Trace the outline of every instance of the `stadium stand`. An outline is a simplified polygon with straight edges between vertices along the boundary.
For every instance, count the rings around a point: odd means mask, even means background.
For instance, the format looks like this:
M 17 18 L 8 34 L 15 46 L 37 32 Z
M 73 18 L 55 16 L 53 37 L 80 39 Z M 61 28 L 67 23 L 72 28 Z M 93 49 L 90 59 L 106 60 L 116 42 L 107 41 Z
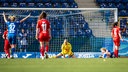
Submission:
M 104 8 L 118 8 L 118 16 L 128 16 L 128 0 L 96 0 L 96 4 L 97 3 L 99 7 Z M 128 29 L 127 26 L 127 21 L 124 17 L 124 19 L 121 19 L 120 23 L 121 29 L 121 33 L 122 35 L 127 37 L 128 36 L 127 29 Z

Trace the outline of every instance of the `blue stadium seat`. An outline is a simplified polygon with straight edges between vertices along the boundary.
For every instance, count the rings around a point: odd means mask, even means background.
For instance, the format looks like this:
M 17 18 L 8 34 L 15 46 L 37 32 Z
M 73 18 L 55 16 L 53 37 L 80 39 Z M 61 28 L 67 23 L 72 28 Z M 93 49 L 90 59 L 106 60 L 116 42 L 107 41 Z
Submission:
M 110 3 L 114 2 L 114 0 L 104 0 L 108 3 Z
M 3 2 L 2 7 L 9 7 L 9 3 L 4 3 Z
M 62 8 L 69 8 L 69 4 L 67 3 L 62 3 Z
M 25 0 L 15 0 L 16 3 L 21 3 L 25 2 Z
M 44 3 L 38 3 L 37 2 L 36 7 L 42 8 L 46 7 L 42 4 Z
M 61 3 L 63 3 L 67 2 L 67 0 L 60 0 Z
M 50 3 L 45 3 L 45 7 L 48 8 L 52 8 L 52 4 Z
M 54 28 L 51 33 L 52 37 L 57 37 L 58 35 L 56 30 Z
M 41 3 L 50 3 L 50 0 L 40 0 Z
M 105 3 L 101 3 L 100 6 L 100 8 L 108 8 L 108 5 Z
M 6 2 L 10 3 L 14 2 L 14 0 L 6 0 Z
M 28 7 L 32 8 L 36 7 L 35 4 L 36 3 L 28 3 Z
M 26 7 L 26 3 L 21 3 L 20 2 L 19 7 Z
M 11 7 L 18 7 L 18 4 L 17 3 L 13 3 L 12 2 Z
M 34 0 L 25 0 L 26 3 L 34 3 Z
M 5 3 L 7 1 L 5 0 L 0 0 L 1 3 Z
M 122 3 L 127 3 L 128 1 L 128 0 L 121 0 Z
M 53 22 L 51 22 L 51 29 L 55 29 L 55 26 Z
M 87 37 L 91 37 L 92 35 L 92 31 L 89 27 L 88 30 L 87 28 L 85 33 Z
M 70 7 L 73 8 L 78 8 L 78 7 L 77 3 L 73 2 L 74 3 L 70 3 Z
M 59 36 L 61 36 L 61 38 L 64 34 L 64 30 L 59 30 Z
M 74 30 L 75 29 L 71 29 L 70 28 L 69 33 L 70 36 L 74 36 L 75 35 Z
M 122 0 L 114 0 L 114 3 L 118 3 Z
M 60 1 L 58 0 L 52 0 L 49 2 L 54 3 L 58 3 Z
M 56 29 L 60 29 L 58 30 L 63 29 L 63 25 L 62 24 L 58 22 L 56 25 Z
M 35 4 L 36 3 L 41 3 L 40 0 L 33 0 Z
M 125 6 L 128 11 L 128 4 L 127 2 L 126 6 Z
M 88 23 L 84 23 L 86 24 L 83 24 L 83 29 L 85 30 L 89 28 Z
M 53 6 L 55 8 L 61 8 L 61 7 L 60 3 L 54 3 Z
M 108 7 L 111 8 L 116 8 L 116 7 L 115 3 L 108 3 Z
M 125 8 L 124 4 L 120 3 L 118 3 L 117 6 L 117 8 L 121 10 L 124 9 L 125 9 Z
M 126 10 L 122 10 L 118 12 L 120 13 L 117 15 L 122 16 L 126 16 L 127 15 L 127 11 Z
M 105 3 L 107 1 L 103 0 L 96 0 L 97 3 Z
M 77 37 L 82 36 L 83 36 L 82 30 L 80 29 L 78 29 L 77 32 Z
M 67 0 L 68 3 L 72 3 L 76 1 L 73 0 Z

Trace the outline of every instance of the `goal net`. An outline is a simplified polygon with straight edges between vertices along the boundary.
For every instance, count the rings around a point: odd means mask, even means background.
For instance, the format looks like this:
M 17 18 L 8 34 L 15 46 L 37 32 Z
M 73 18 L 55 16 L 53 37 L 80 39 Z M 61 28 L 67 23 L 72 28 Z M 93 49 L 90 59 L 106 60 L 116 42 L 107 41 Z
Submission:
M 45 11 L 48 15 L 47 19 L 50 21 L 51 26 L 51 30 L 52 38 L 50 41 L 50 45 L 49 52 L 61 52 L 61 46 L 65 38 L 72 44 L 72 48 L 73 52 L 99 52 L 101 47 L 110 47 L 112 43 L 111 40 L 111 35 L 110 35 L 112 24 L 113 22 L 117 21 L 117 9 L 115 8 L 0 8 L 0 37 L 1 37 L 4 31 L 4 29 L 6 26 L 6 25 L 3 19 L 2 13 L 5 12 L 6 16 L 13 15 L 15 15 L 17 20 L 20 20 L 25 17 L 30 13 L 31 13 L 31 17 L 29 18 L 21 24 L 19 26 L 17 33 L 17 52 L 20 52 L 20 49 L 23 44 L 21 44 L 21 40 L 24 38 L 21 38 L 20 33 L 21 33 L 21 29 L 24 29 L 26 34 L 27 34 L 25 38 L 26 39 L 26 43 L 24 44 L 27 52 L 39 52 L 39 43 L 35 38 L 36 27 L 37 19 L 39 15 L 42 11 Z M 2 53 L 3 49 L 3 43 L 4 43 L 2 38 L 0 38 L 0 50 Z

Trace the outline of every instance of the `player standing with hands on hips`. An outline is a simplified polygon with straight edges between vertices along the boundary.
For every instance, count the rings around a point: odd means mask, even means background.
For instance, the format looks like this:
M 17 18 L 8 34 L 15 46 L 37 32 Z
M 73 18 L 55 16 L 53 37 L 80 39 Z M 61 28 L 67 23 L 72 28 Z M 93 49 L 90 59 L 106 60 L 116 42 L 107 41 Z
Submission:
M 118 57 L 118 52 L 120 44 L 120 40 L 122 40 L 123 42 L 123 40 L 120 33 L 120 28 L 118 26 L 118 22 L 115 22 L 113 25 L 113 26 L 112 30 L 111 35 L 113 39 L 114 45 L 114 55 L 117 59 Z
M 51 36 L 50 24 L 48 20 L 46 19 L 47 15 L 45 12 L 42 12 L 39 16 L 37 23 L 36 30 L 36 39 L 39 40 L 40 44 L 40 51 L 42 59 L 43 61 L 45 57 L 46 59 L 48 57 L 47 53 L 49 49 L 49 43 Z
M 4 21 L 5 21 L 8 28 L 8 39 L 11 46 L 11 58 L 14 58 L 14 56 L 13 56 L 15 51 L 16 45 L 16 36 L 18 25 L 24 21 L 29 17 L 30 17 L 30 14 L 21 20 L 20 21 L 16 21 L 15 22 L 16 18 L 15 16 L 11 16 L 7 17 L 9 18 L 9 21 L 7 21 L 4 11 L 3 13 Z
M 7 39 L 8 32 L 7 28 L 6 28 L 2 37 L 3 37 L 4 41 L 4 51 L 6 55 L 6 59 L 7 57 L 9 60 L 10 56 L 10 47 L 11 49 L 10 44 L 8 38 Z

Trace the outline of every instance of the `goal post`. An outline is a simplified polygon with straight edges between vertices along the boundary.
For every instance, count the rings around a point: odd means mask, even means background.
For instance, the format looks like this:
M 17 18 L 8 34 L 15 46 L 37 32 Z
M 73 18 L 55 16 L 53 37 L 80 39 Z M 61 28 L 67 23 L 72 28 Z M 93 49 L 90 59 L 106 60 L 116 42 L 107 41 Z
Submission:
M 3 20 L 3 15 L 2 17 L 3 10 L 7 16 L 11 15 L 15 15 L 17 18 L 17 20 L 21 20 L 24 17 L 31 13 L 31 14 L 30 18 L 29 18 L 21 24 L 19 26 L 17 34 L 17 51 L 18 53 L 21 45 L 20 41 L 21 41 L 19 34 L 20 33 L 22 28 L 26 30 L 25 31 L 27 34 L 27 39 L 26 37 L 27 43 L 27 52 L 32 52 L 36 55 L 35 56 L 39 57 L 39 44 L 37 40 L 35 38 L 35 32 L 37 19 L 39 15 L 42 11 L 45 11 L 48 15 L 47 19 L 50 21 L 51 26 L 52 40 L 51 38 L 50 43 L 49 54 L 51 55 L 61 52 L 61 46 L 65 38 L 69 39 L 68 40 L 72 45 L 72 49 L 75 55 L 80 58 L 93 57 L 91 58 L 95 57 L 95 52 L 99 52 L 101 47 L 112 48 L 112 41 L 110 33 L 111 31 L 111 26 L 114 22 L 118 21 L 118 12 L 117 8 L 0 8 L 0 17 L 1 35 L 3 34 L 3 31 L 6 26 L 5 22 Z M 0 49 L 1 47 L 0 52 L 3 52 L 3 40 L 1 37 Z M 93 53 L 90 53 L 91 52 Z

